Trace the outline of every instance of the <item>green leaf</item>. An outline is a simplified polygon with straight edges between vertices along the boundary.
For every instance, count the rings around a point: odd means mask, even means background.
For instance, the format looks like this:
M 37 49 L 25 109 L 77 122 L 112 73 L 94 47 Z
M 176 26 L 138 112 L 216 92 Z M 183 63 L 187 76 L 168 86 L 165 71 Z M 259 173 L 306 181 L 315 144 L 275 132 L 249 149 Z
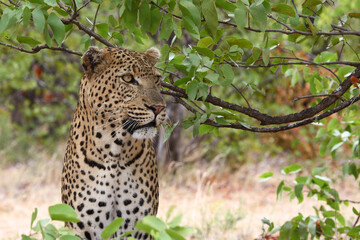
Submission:
M 256 25 L 259 27 L 262 32 L 263 32 L 266 30 L 267 26 L 267 16 L 265 7 L 262 4 L 258 5 L 257 5 L 253 3 L 250 7 L 250 13 L 255 24 Z
M 296 186 L 295 184 L 294 190 L 295 196 L 299 199 L 299 203 L 301 203 L 303 199 L 303 195 L 302 192 L 304 184 L 297 184 Z
M 291 174 L 299 172 L 302 168 L 302 166 L 298 164 L 292 164 L 282 169 L 281 172 L 285 174 Z
M 346 162 L 346 164 L 345 162 L 342 168 L 342 173 L 345 178 L 348 174 L 349 176 L 350 171 L 348 170 L 350 170 L 350 166 L 349 163 Z
M 53 8 L 59 15 L 64 17 L 68 16 L 68 13 L 62 9 L 58 7 L 53 7 Z
M 219 84 L 220 86 L 220 82 L 218 81 L 219 79 L 219 74 L 215 73 L 209 73 L 204 77 L 207 79 L 216 84 Z
M 54 34 L 55 39 L 59 46 L 60 45 L 61 45 L 65 37 L 65 29 L 64 25 L 59 18 L 54 12 L 51 12 L 48 18 L 48 23 Z
M 180 223 L 182 219 L 182 215 L 180 214 L 176 216 L 168 223 L 168 225 L 169 227 L 174 228 L 178 226 L 179 226 Z M 203 126 L 202 124 L 200 127 Z M 208 124 L 207 126 L 209 126 Z
M 260 177 L 260 182 L 264 182 L 268 180 L 273 176 L 273 172 L 267 172 L 263 173 Z
M 195 47 L 192 48 L 194 49 L 200 54 L 204 56 L 206 56 L 210 58 L 211 60 L 214 59 L 214 55 L 215 56 L 213 51 L 207 48 Z
M 19 43 L 23 43 L 33 46 L 40 44 L 41 42 L 38 41 L 30 37 L 23 36 L 19 36 L 18 35 L 17 40 Z
M 108 21 L 111 25 L 112 27 L 116 27 L 118 24 L 118 22 L 113 15 L 109 15 L 108 20 Z
M 52 7 L 58 6 L 57 5 L 57 1 L 55 0 L 44 0 L 44 3 Z
M 35 220 L 37 217 L 38 210 L 36 207 L 33 213 L 32 212 L 30 227 L 31 229 L 33 226 L 33 224 Z
M 252 53 L 253 61 L 256 62 L 260 56 L 262 52 L 262 50 L 256 47 L 254 47 L 253 50 L 253 55 Z
M 360 12 L 350 12 L 352 13 L 348 13 L 348 16 L 351 18 L 360 18 Z
M 43 227 L 50 222 L 50 219 L 42 219 L 38 221 L 37 222 L 33 228 L 34 231 L 42 231 Z
M 38 8 L 35 8 L 32 13 L 34 24 L 37 29 L 41 32 L 43 32 L 45 25 L 45 18 L 42 10 Z
M 210 46 L 214 44 L 214 43 L 213 39 L 209 36 L 207 36 L 203 38 L 198 41 L 197 46 L 198 47 L 204 48 L 208 48 Z
M 154 216 L 149 215 L 147 216 L 146 216 L 140 221 L 144 224 L 159 232 L 164 231 L 166 227 L 166 225 L 163 221 L 158 218 Z
M 25 7 L 23 11 L 23 26 L 26 28 L 28 26 L 31 16 L 31 12 L 29 8 L 27 7 Z
M 50 35 L 48 29 L 47 25 L 44 29 L 44 37 L 47 45 L 50 47 L 52 46 L 52 43 Z M 87 48 L 86 49 L 87 51 Z
M 337 143 L 334 145 L 332 147 L 330 151 L 330 152 L 334 152 L 335 151 L 344 144 L 344 142 L 341 142 Z
M 346 225 L 344 217 L 338 212 L 337 211 L 336 218 L 339 222 L 341 225 L 345 227 Z
M 109 29 L 109 25 L 106 23 L 99 23 L 101 24 L 97 24 L 96 27 L 96 28 L 98 32 L 103 38 L 107 38 L 108 36 Z
M 334 118 L 332 119 L 331 119 L 327 126 L 327 131 L 330 132 L 338 128 L 339 126 L 339 124 L 338 119 Z
M 336 53 L 329 52 L 327 51 L 323 51 L 325 52 L 321 52 L 321 54 L 317 55 L 314 60 L 314 62 L 318 63 L 321 62 L 327 62 L 336 61 L 338 57 Z
M 124 218 L 117 218 L 111 222 L 103 231 L 101 234 L 101 237 L 105 239 L 107 239 L 119 229 L 124 221 Z
M 320 4 L 322 4 L 321 0 L 307 0 L 303 2 L 302 7 L 302 12 L 305 14 L 311 14 L 309 15 L 313 14 L 314 11 L 316 6 Z
M 58 239 L 61 240 L 82 240 L 80 237 L 72 235 L 63 235 Z
M 215 36 L 219 25 L 217 11 L 213 0 L 203 0 L 201 6 L 202 8 L 202 12 L 204 16 L 206 24 L 213 36 Z
M 207 118 L 207 114 L 199 114 L 197 113 L 196 115 L 197 117 L 193 126 L 193 135 L 194 137 L 198 135 L 199 135 L 199 130 L 201 123 L 203 123 Z
M 35 240 L 30 237 L 24 234 L 21 235 L 21 240 Z
M 234 73 L 232 67 L 228 64 L 222 64 L 221 66 L 221 70 L 225 79 L 226 80 L 228 80 L 224 84 L 228 85 L 233 82 L 234 77 Z
M 323 211 L 323 213 L 322 213 L 324 217 L 334 217 L 335 215 L 335 211 L 331 211 L 333 210 L 329 211 Z
M 149 4 L 145 1 L 143 1 L 139 9 L 139 22 L 141 26 L 141 29 L 145 32 L 149 31 L 149 30 L 151 27 L 151 17 L 150 4 Z
M 160 23 L 162 18 L 162 14 L 160 12 L 156 7 L 155 9 L 151 10 L 151 22 L 150 33 L 153 35 L 158 31 Z
M 355 177 L 355 179 L 357 179 L 359 175 L 358 169 L 357 168 L 355 164 L 356 163 L 351 163 L 349 166 L 349 173 Z
M 199 39 L 200 37 L 199 29 L 194 23 L 192 19 L 188 16 L 184 16 L 183 19 L 183 25 L 184 27 L 191 35 L 193 37 L 196 39 Z
M 282 3 L 278 4 L 275 5 L 275 6 L 271 8 L 272 11 L 282 14 L 292 17 L 295 17 L 296 15 L 295 10 L 290 6 L 286 4 Z
M 162 21 L 160 35 L 160 39 L 163 39 L 168 40 L 173 30 L 173 19 L 172 14 L 169 13 L 164 16 Z
M 237 24 L 237 28 L 241 31 L 247 25 L 248 21 L 247 12 L 248 12 L 247 7 L 240 1 L 236 3 L 237 7 L 234 12 L 235 23 Z
M 278 186 L 277 189 L 277 200 L 280 200 L 281 198 L 284 185 L 284 180 L 282 180 Z
M 205 124 L 201 124 L 203 125 L 200 125 L 199 132 L 200 135 L 207 134 L 207 133 L 211 133 L 216 127 L 209 125 Z
M 313 176 L 318 175 L 322 173 L 327 170 L 327 167 L 318 167 L 320 168 L 315 168 L 312 170 L 312 174 Z
M 163 141 L 164 143 L 168 140 L 171 135 L 171 134 L 178 124 L 180 122 L 178 122 L 174 123 L 172 126 L 168 126 L 165 128 L 165 132 Z
M 236 5 L 226 0 L 216 0 L 215 2 L 216 6 L 225 10 L 232 12 L 236 9 Z
M 112 38 L 113 37 L 118 40 L 118 44 L 121 45 L 123 44 L 124 40 L 123 39 L 123 35 L 119 32 L 113 32 L 112 34 Z
M 253 47 L 253 46 L 252 42 L 246 39 L 232 38 L 228 38 L 227 41 L 230 46 L 236 45 L 237 46 L 241 48 L 245 48 L 252 49 Z
M 268 66 L 267 65 L 269 64 L 270 58 L 270 51 L 268 47 L 267 47 L 263 49 L 262 59 L 264 63 L 264 65 Z
M 177 232 L 171 229 L 167 229 L 165 230 L 168 235 L 170 236 L 172 240 L 186 240 L 184 236 L 183 236 Z M 162 237 L 161 239 L 163 239 Z
M 197 94 L 198 88 L 198 82 L 197 80 L 193 80 L 189 82 L 188 83 L 186 87 L 186 92 L 188 95 L 189 100 L 195 100 Z
M 352 210 L 355 215 L 360 216 L 360 215 L 356 208 L 354 207 L 353 206 Z
M 78 222 L 81 220 L 77 219 L 77 214 L 74 209 L 70 206 L 66 204 L 55 204 L 57 205 L 50 206 L 48 210 L 49 210 L 49 214 L 52 220 L 56 220 L 66 222 Z
M 190 17 L 193 23 L 197 26 L 199 26 L 201 22 L 201 15 L 199 10 L 198 7 L 196 7 L 192 1 L 186 0 L 181 0 L 179 3 L 179 7 L 183 15 L 183 17 Z

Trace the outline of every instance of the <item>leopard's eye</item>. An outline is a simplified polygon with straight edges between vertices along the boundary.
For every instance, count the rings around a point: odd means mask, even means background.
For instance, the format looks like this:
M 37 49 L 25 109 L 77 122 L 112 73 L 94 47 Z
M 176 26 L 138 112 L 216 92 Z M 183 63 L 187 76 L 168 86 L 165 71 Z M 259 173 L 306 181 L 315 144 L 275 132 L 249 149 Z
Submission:
M 156 85 L 160 84 L 160 82 L 162 78 L 162 76 L 158 75 L 159 76 L 155 76 L 155 83 Z
M 138 85 L 138 83 L 132 75 L 126 75 L 122 76 L 123 81 L 127 82 L 128 83 Z

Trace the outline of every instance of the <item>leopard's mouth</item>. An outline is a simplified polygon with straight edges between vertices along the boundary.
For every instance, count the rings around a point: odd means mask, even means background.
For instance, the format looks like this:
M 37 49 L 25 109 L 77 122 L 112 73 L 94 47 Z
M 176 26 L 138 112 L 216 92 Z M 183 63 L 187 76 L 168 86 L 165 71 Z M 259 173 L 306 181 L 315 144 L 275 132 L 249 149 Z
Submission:
M 139 130 L 143 129 L 143 130 L 147 129 L 156 128 L 156 124 L 155 120 L 144 125 L 139 126 L 139 123 L 136 121 L 129 118 L 125 120 L 124 120 L 123 124 L 123 128 L 129 132 L 129 133 L 133 135 L 137 130 Z

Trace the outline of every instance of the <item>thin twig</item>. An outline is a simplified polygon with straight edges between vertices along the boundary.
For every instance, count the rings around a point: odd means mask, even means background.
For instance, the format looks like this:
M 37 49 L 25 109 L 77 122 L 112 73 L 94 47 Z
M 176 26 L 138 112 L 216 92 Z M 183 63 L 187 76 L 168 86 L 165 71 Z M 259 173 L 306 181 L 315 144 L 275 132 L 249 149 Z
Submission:
M 85 7 L 90 3 L 90 1 L 86 1 L 83 6 L 82 6 L 76 11 L 78 12 Z
M 281 59 L 286 59 L 297 60 L 307 62 L 310 64 L 315 65 L 322 67 L 333 74 L 338 80 L 340 84 L 341 82 L 341 80 L 340 79 L 335 72 L 333 72 L 330 68 L 323 66 L 327 64 L 324 64 L 316 63 L 312 61 L 308 60 L 295 57 L 270 57 L 270 59 L 274 58 Z
M 61 51 L 76 55 L 80 56 L 84 55 L 81 52 L 75 51 L 62 47 L 50 47 L 46 45 L 39 45 L 32 48 L 32 50 L 28 50 L 24 48 L 1 42 L 0 41 L 0 45 L 2 45 L 19 51 L 32 54 L 38 53 L 40 51 L 44 49 L 48 49 L 57 51 Z
M 310 95 L 297 97 L 292 101 L 297 101 L 301 99 L 313 98 L 320 97 L 327 97 L 332 96 L 337 97 L 343 101 L 343 102 L 346 101 L 342 96 L 339 96 L 335 94 L 316 94 L 314 95 Z
M 294 7 L 296 13 L 298 13 L 296 5 L 294 2 L 294 0 L 291 0 L 292 3 Z
M 78 12 L 76 2 L 77 1 L 73 0 L 72 1 L 74 8 L 74 13 Z
M 160 6 L 153 1 L 152 1 L 149 3 L 155 6 L 161 10 L 162 11 L 166 13 L 166 14 L 170 12 L 166 9 Z M 170 13 L 172 16 L 178 19 L 182 19 L 182 17 L 178 15 L 171 13 Z
M 96 11 L 93 23 L 92 24 L 92 29 L 91 29 L 93 33 L 95 28 L 98 12 L 99 12 L 100 4 L 99 4 Z M 92 39 L 92 45 L 95 45 L 95 39 Z
M 267 18 L 273 19 L 273 20 L 287 28 L 289 31 L 294 32 L 295 32 L 295 29 L 294 29 L 288 25 L 286 23 L 282 22 L 270 14 L 266 15 L 269 17 Z
M 11 6 L 1 1 L 0 2 L 0 3 L 6 6 L 6 7 L 10 7 Z
M 100 4 L 99 4 L 96 11 L 94 18 L 93 24 L 92 25 L 92 29 L 90 30 L 94 31 L 96 23 L 98 13 L 100 6 Z
M 342 56 L 343 50 L 345 46 L 345 42 L 343 42 L 342 47 L 341 47 L 339 55 L 338 54 L 338 59 L 336 60 L 340 61 Z
M 11 0 L 9 0 L 10 3 L 17 7 L 21 6 L 20 5 Z
M 62 22 L 66 25 L 73 24 L 77 26 L 79 30 L 80 30 L 88 34 L 88 35 L 93 37 L 98 41 L 109 47 L 115 47 L 115 45 L 114 45 L 100 35 L 96 33 L 75 19 L 71 19 L 72 18 L 68 19 L 61 19 Z
M 348 43 L 345 37 L 344 38 L 345 43 L 349 46 L 356 56 L 359 61 L 360 61 L 360 57 L 359 56 L 355 50 L 351 45 L 351 44 Z
M 231 85 L 242 97 L 246 102 L 248 106 L 248 108 L 252 108 L 251 107 L 248 101 L 242 93 L 235 85 L 231 83 Z
M 199 105 L 196 104 L 196 102 L 191 100 L 191 103 L 199 109 L 202 113 L 206 113 L 206 111 L 202 109 Z

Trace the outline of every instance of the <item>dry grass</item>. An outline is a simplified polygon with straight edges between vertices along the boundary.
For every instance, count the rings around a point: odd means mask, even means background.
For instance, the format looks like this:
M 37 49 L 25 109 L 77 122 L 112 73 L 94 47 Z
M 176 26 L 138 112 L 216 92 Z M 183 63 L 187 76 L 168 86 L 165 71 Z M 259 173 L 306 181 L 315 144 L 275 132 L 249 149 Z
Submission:
M 177 206 L 173 214 L 183 214 L 182 224 L 190 226 L 195 228 L 195 235 L 189 239 L 227 239 L 231 240 L 252 239 L 259 237 L 262 225 L 261 220 L 264 216 L 272 220 L 278 225 L 295 216 L 299 212 L 305 214 L 313 214 L 312 206 L 315 201 L 307 201 L 299 206 L 295 201 L 289 202 L 286 197 L 280 201 L 276 202 L 276 187 L 282 177 L 279 173 L 272 179 L 265 183 L 259 183 L 258 176 L 265 171 L 273 170 L 277 173 L 281 166 L 286 165 L 284 158 L 268 159 L 258 163 L 246 164 L 235 172 L 230 173 L 221 163 L 221 155 L 212 165 L 201 164 L 189 166 L 178 166 L 161 172 L 160 189 L 160 207 L 159 216 L 165 218 L 167 210 L 173 205 Z M 0 169 L 2 178 L 0 185 L 0 239 L 18 239 L 21 233 L 28 233 L 31 214 L 36 206 L 39 211 L 39 218 L 46 218 L 48 206 L 60 202 L 60 177 L 62 165 L 62 157 L 58 155 L 48 156 L 44 153 L 39 153 L 39 161 L 31 161 L 26 164 L 20 164 Z M 348 199 L 359 199 L 360 195 L 357 184 L 350 179 L 338 181 L 336 184 L 341 196 Z M 61 147 L 58 152 L 62 152 L 64 147 Z M 171 174 L 176 168 L 176 175 Z M 350 207 L 345 215 L 350 214 Z

